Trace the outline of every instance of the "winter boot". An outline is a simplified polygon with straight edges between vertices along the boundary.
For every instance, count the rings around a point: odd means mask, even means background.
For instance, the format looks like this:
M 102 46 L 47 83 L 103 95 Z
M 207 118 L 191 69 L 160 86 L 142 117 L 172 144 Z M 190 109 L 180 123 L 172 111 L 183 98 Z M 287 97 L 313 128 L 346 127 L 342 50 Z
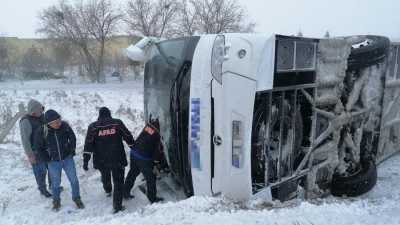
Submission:
M 107 197 L 111 197 L 112 196 L 112 192 L 111 191 L 107 192 L 108 191 L 105 192 Z
M 85 207 L 83 203 L 80 198 L 78 198 L 74 200 L 75 203 L 78 209 L 84 209 Z
M 115 206 L 113 212 L 115 214 L 119 212 L 124 211 L 126 209 L 125 206 L 120 205 L 122 206 Z
M 42 190 L 40 191 L 41 195 L 45 196 L 46 198 L 50 198 L 52 196 L 51 193 L 50 193 L 46 190 Z
M 160 197 L 156 197 L 152 200 L 150 200 L 151 203 L 155 203 L 164 201 L 164 198 Z
M 125 200 L 129 200 L 134 198 L 135 196 L 130 193 L 124 193 L 124 196 L 123 196 Z
M 56 212 L 58 212 L 60 209 L 61 205 L 60 200 L 53 200 L 53 205 L 52 210 Z

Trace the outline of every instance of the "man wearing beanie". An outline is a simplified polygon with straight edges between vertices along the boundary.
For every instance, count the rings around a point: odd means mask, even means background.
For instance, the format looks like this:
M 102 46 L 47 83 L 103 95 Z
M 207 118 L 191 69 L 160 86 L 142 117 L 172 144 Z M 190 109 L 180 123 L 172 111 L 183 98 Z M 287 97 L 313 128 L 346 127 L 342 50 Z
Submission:
M 133 146 L 134 141 L 133 137 L 129 131 L 121 120 L 112 118 L 110 110 L 103 106 L 99 111 L 99 115 L 98 120 L 89 125 L 87 132 L 84 149 L 84 163 L 83 167 L 87 172 L 88 168 L 88 163 L 91 158 L 92 153 L 93 155 L 93 167 L 101 172 L 101 180 L 107 196 L 111 196 L 112 189 L 114 189 L 113 196 L 113 204 L 114 214 L 125 209 L 122 203 L 123 196 L 124 176 L 125 168 L 127 165 L 127 161 L 123 143 L 123 139 L 129 146 Z M 114 186 L 112 188 L 111 180 L 111 176 Z
M 35 100 L 31 99 L 28 103 L 27 109 L 27 113 L 20 121 L 20 130 L 21 140 L 26 156 L 27 154 L 28 159 L 32 166 L 33 173 L 35 177 L 38 188 L 41 194 L 46 197 L 51 197 L 51 195 L 48 191 L 46 187 L 46 181 L 47 167 L 46 163 L 40 155 L 38 150 L 33 147 L 34 143 L 34 134 L 37 129 L 42 127 L 44 123 L 43 112 L 44 108 L 41 103 Z
M 49 174 L 52 182 L 51 186 L 53 198 L 53 210 L 58 211 L 61 206 L 60 191 L 61 175 L 63 169 L 70 183 L 72 192 L 72 198 L 78 209 L 83 209 L 84 205 L 81 200 L 80 195 L 79 183 L 76 171 L 75 163 L 73 157 L 75 155 L 76 141 L 75 134 L 69 124 L 61 120 L 61 116 L 54 110 L 49 110 L 44 114 L 46 124 L 42 129 L 38 129 L 35 135 L 35 144 L 34 142 L 35 149 L 41 149 L 42 158 L 47 158 Z

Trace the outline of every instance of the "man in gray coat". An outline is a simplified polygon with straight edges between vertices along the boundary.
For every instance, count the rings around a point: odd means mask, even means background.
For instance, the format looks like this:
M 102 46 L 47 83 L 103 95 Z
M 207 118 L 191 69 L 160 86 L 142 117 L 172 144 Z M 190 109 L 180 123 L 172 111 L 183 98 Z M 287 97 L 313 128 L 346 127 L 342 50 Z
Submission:
M 31 99 L 28 103 L 27 109 L 27 113 L 20 121 L 20 131 L 22 144 L 29 161 L 31 163 L 34 175 L 40 192 L 43 196 L 47 197 L 51 197 L 51 194 L 48 192 L 46 184 L 47 165 L 45 160 L 38 149 L 33 149 L 35 130 L 43 128 L 44 120 L 43 114 L 44 108 L 42 104 L 35 100 Z

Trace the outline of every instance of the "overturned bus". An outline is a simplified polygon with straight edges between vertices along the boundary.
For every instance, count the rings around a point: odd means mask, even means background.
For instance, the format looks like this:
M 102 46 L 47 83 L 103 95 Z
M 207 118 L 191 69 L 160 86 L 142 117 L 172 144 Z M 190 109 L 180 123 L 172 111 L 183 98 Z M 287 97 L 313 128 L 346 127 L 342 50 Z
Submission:
M 145 116 L 159 119 L 171 176 L 180 184 L 186 195 L 221 195 L 240 201 L 256 197 L 277 199 L 283 201 L 302 195 L 308 198 L 319 197 L 331 193 L 338 196 L 356 196 L 367 192 L 375 185 L 377 178 L 376 165 L 397 152 L 400 146 L 400 70 L 398 66 L 400 56 L 399 47 L 384 37 L 368 35 L 326 39 L 319 39 L 277 35 L 269 36 L 258 34 L 226 34 L 187 37 L 162 41 L 151 38 L 145 38 L 125 51 L 132 60 L 146 61 L 144 75 L 144 104 Z

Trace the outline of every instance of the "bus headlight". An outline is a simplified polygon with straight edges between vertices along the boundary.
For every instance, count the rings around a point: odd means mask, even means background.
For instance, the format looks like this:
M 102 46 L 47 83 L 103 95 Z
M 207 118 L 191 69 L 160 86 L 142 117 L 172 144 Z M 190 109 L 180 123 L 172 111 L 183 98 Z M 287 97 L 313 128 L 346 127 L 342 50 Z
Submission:
M 213 76 L 218 82 L 222 84 L 222 66 L 225 59 L 225 52 L 226 48 L 225 43 L 225 36 L 223 35 L 218 35 L 215 40 L 213 45 L 211 63 L 211 72 Z

